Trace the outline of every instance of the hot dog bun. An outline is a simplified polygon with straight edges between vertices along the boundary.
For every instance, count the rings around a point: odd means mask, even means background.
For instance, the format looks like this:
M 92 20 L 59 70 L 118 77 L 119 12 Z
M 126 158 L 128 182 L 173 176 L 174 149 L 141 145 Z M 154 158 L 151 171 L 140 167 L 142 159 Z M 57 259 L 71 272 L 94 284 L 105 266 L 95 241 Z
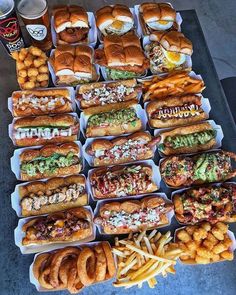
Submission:
M 140 200 L 127 200 L 120 202 L 112 202 L 101 205 L 99 209 L 99 213 L 97 217 L 95 217 L 94 222 L 101 225 L 103 231 L 107 234 L 122 234 L 139 231 L 148 230 L 153 228 L 157 228 L 168 224 L 169 222 L 168 218 L 166 213 L 173 209 L 173 205 L 171 203 L 167 203 L 162 197 L 156 196 L 150 196 L 144 198 Z M 128 223 L 129 226 L 122 226 L 118 223 L 116 226 L 113 221 L 113 217 L 119 219 L 118 215 L 122 214 L 126 215 L 132 219 L 132 214 L 139 214 L 140 212 L 144 215 L 147 210 L 153 210 L 149 212 L 155 212 L 155 215 L 155 216 L 159 215 L 159 220 L 156 221 L 155 224 L 150 221 L 151 220 L 140 222 L 140 224 L 135 224 L 135 219 L 133 219 L 133 223 Z M 157 212 L 153 211 L 159 208 L 163 208 L 161 212 Z
M 171 97 L 157 101 L 152 101 L 148 103 L 146 109 L 149 119 L 149 123 L 151 127 L 156 128 L 166 128 L 176 126 L 180 126 L 185 125 L 196 122 L 202 121 L 208 118 L 210 116 L 204 112 L 201 106 L 201 97 L 196 95 L 185 95 L 187 96 L 175 97 Z M 154 118 L 153 114 L 159 110 L 161 113 L 161 118 Z M 186 117 L 186 114 L 190 114 L 192 117 Z
M 93 231 L 92 222 L 92 216 L 89 210 L 80 206 L 79 208 L 75 208 L 51 214 L 50 215 L 33 218 L 31 219 L 23 225 L 22 230 L 25 234 L 25 236 L 22 240 L 22 245 L 26 246 L 29 245 L 35 244 L 39 245 L 55 243 L 60 242 L 70 242 L 82 240 L 92 235 Z M 86 223 L 86 227 L 78 227 L 78 229 L 74 228 L 72 232 L 68 233 L 63 229 L 69 227 L 69 223 L 65 221 L 73 219 L 73 218 L 78 220 L 78 224 L 80 224 L 80 220 Z M 39 222 L 45 226 L 49 225 L 50 228 L 49 231 L 51 235 L 48 234 L 49 237 L 41 239 L 36 234 L 41 232 L 39 230 L 35 225 Z M 61 228 L 62 234 L 60 235 L 54 235 L 52 227 L 56 229 L 57 228 Z M 55 224 L 52 226 L 47 223 L 47 220 L 54 220 L 49 222 Z
M 46 181 L 37 181 L 31 182 L 25 185 L 19 186 L 19 194 L 21 202 L 22 216 L 31 216 L 38 215 L 55 212 L 63 210 L 86 205 L 88 202 L 88 196 L 86 190 L 85 184 L 86 180 L 84 175 L 70 175 L 72 176 L 52 178 Z M 63 198 L 64 195 L 67 198 Z M 40 202 L 44 202 L 43 204 Z

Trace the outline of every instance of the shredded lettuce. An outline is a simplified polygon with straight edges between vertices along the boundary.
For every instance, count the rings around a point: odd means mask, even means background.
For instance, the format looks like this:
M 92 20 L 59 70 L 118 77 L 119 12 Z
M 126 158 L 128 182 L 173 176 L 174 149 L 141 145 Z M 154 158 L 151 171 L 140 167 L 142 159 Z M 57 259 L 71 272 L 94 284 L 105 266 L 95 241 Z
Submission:
M 133 72 L 118 70 L 114 69 L 110 69 L 106 68 L 106 72 L 108 79 L 114 80 L 125 79 L 129 79 L 133 78 L 137 76 L 137 73 Z

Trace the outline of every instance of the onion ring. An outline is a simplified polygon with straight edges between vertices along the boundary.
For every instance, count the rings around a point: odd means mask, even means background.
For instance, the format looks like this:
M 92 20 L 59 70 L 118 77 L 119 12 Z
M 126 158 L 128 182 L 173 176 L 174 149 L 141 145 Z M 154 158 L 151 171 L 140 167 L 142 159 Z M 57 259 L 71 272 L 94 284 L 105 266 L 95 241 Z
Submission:
M 51 285 L 55 288 L 59 286 L 60 285 L 58 275 L 60 266 L 63 260 L 64 259 L 69 256 L 73 255 L 77 257 L 79 256 L 80 251 L 78 248 L 74 247 L 66 247 L 68 248 L 61 249 L 56 252 L 52 260 L 50 269 L 51 269 L 49 277 L 49 281 Z
M 96 280 L 97 282 L 102 281 L 104 281 L 106 276 L 107 263 L 105 254 L 103 248 L 101 244 L 98 245 L 94 247 L 94 248 L 96 260 L 96 264 L 95 271 Z
M 86 247 L 87 248 L 83 248 L 78 258 L 77 265 L 78 274 L 83 285 L 86 286 L 91 285 L 95 280 L 95 255 L 93 251 L 90 248 Z
M 67 286 L 68 282 L 68 274 L 69 272 L 73 261 L 72 258 L 71 258 L 64 260 L 61 264 L 59 269 L 59 273 L 58 273 L 60 281 Z
M 43 269 L 50 255 L 49 253 L 44 253 L 42 254 L 37 256 L 33 264 L 33 271 L 34 277 L 38 280 L 39 277 L 41 272 Z
M 54 287 L 50 284 L 49 279 L 50 271 L 50 267 L 48 267 L 42 271 L 38 278 L 38 281 L 40 285 L 41 286 L 46 289 L 54 289 Z
M 77 291 L 75 287 L 74 287 L 77 276 L 78 278 L 77 265 L 77 261 L 74 259 L 71 264 L 71 266 L 70 270 L 68 274 L 68 282 L 67 287 L 68 291 L 72 294 L 77 292 L 75 291 Z
M 116 269 L 113 256 L 110 245 L 106 242 L 102 242 L 101 244 L 106 257 L 107 266 L 108 274 L 106 274 L 106 279 L 109 279 L 115 276 L 116 272 Z

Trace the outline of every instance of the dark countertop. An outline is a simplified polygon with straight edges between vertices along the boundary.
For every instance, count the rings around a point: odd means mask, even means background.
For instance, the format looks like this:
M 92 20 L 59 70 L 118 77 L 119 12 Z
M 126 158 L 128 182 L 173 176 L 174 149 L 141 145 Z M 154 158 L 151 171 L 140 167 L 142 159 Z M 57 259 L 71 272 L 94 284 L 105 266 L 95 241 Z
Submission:
M 0 209 L 1 213 L 0 232 L 0 273 L 0 295 L 31 295 L 38 294 L 35 288 L 29 281 L 29 266 L 33 259 L 33 255 L 22 255 L 14 243 L 14 230 L 18 221 L 15 211 L 11 208 L 10 195 L 13 191 L 16 183 L 15 177 L 10 168 L 10 157 L 12 156 L 14 148 L 8 134 L 8 124 L 13 120 L 7 108 L 7 98 L 13 91 L 18 89 L 15 72 L 15 63 L 5 52 L 0 46 L 0 87 L 1 91 L 0 106 L 0 148 L 1 152 L 0 156 L 1 194 L 1 204 Z M 203 266 L 184 266 L 179 263 L 176 267 L 176 275 L 170 275 L 166 278 L 158 278 L 158 286 L 154 289 L 149 289 L 146 284 L 142 289 L 134 288 L 127 290 L 113 288 L 111 282 L 105 283 L 86 288 L 81 294 L 88 294 L 100 293 L 116 295 L 129 294 L 135 295 L 142 294 L 163 294 L 168 295 L 174 293 L 177 295 L 183 294 L 194 295 L 198 294 L 219 295 L 217 294 L 231 295 L 236 294 L 236 265 L 235 260 L 231 262 L 226 262 Z M 195 11 L 190 10 L 181 12 L 183 19 L 183 33 L 192 40 L 194 46 L 193 63 L 193 68 L 195 72 L 201 74 L 205 82 L 207 87 L 204 92 L 204 96 L 209 98 L 212 109 L 209 117 L 221 125 L 224 133 L 223 147 L 224 149 L 236 152 L 236 129 L 218 78 Z M 69 294 L 66 292 L 44 292 L 44 294 Z M 177 224 L 173 218 L 171 229 L 177 228 Z M 236 224 L 232 224 L 229 228 L 236 233 Z

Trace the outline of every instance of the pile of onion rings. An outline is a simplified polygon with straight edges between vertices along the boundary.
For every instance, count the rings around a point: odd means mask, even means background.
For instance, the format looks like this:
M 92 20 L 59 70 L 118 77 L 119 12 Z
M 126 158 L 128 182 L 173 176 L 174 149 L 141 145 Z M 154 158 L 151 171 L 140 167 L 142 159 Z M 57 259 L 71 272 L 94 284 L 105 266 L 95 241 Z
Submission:
M 90 246 L 80 248 L 78 247 L 68 247 L 45 253 L 39 254 L 35 259 L 33 265 L 33 272 L 35 279 L 37 279 L 41 287 L 48 290 L 58 290 L 67 289 L 72 294 L 78 293 L 81 290 L 86 286 L 109 279 L 115 276 L 116 270 L 111 248 L 108 242 L 101 242 Z

